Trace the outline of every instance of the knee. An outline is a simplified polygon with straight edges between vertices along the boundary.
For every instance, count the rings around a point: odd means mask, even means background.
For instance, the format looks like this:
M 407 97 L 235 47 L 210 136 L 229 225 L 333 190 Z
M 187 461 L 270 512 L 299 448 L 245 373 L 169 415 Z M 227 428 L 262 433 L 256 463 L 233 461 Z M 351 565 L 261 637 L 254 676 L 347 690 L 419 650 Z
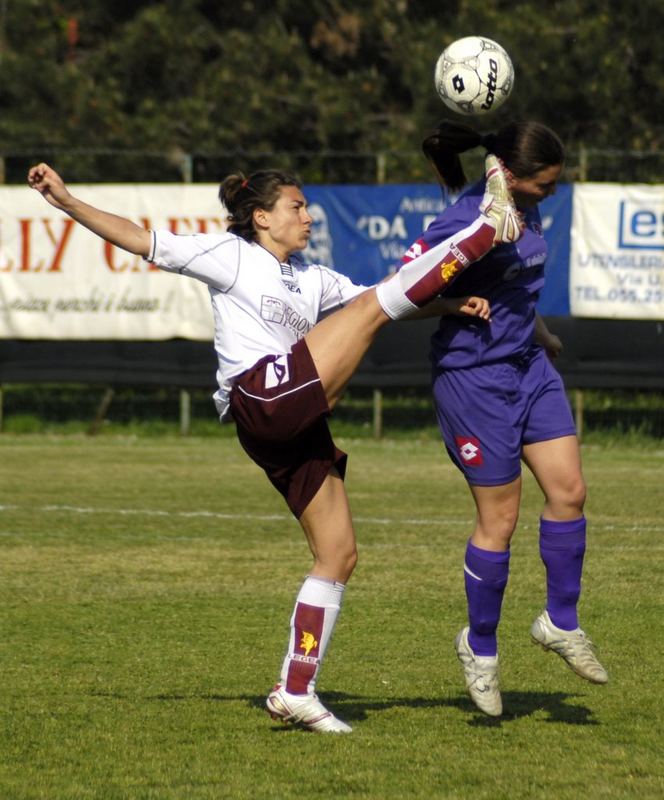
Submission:
M 485 546 L 491 544 L 493 550 L 495 546 L 500 546 L 500 550 L 508 547 L 517 524 L 519 515 L 517 509 L 502 509 L 499 511 L 494 511 L 488 519 L 486 515 L 479 516 L 477 523 L 476 532 L 477 545 L 482 547 L 478 540 L 483 540 Z
M 314 566 L 316 571 L 331 579 L 346 583 L 354 571 L 358 560 L 358 554 L 355 542 L 350 542 L 338 543 L 332 547 L 319 549 L 314 558 Z
M 569 476 L 568 480 L 557 488 L 548 499 L 549 506 L 557 511 L 565 517 L 582 515 L 585 506 L 587 490 L 585 481 L 581 475 Z
M 351 576 L 357 565 L 358 559 L 358 552 L 354 541 L 351 546 L 345 547 L 339 554 L 339 562 L 338 567 L 340 572 L 347 576 L 346 580 Z
M 582 512 L 585 505 L 587 490 L 585 482 L 583 478 L 580 475 L 572 484 L 569 491 L 569 503 Z

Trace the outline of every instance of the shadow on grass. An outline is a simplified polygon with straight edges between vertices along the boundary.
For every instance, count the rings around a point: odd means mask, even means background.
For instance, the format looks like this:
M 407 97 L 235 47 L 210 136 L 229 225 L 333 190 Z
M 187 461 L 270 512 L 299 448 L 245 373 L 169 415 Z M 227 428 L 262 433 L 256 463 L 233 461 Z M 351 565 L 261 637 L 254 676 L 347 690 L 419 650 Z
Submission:
M 563 723 L 571 725 L 599 725 L 592 717 L 592 711 L 584 705 L 571 704 L 567 701 L 582 695 L 559 692 L 522 692 L 508 691 L 502 693 L 504 712 L 500 718 L 490 717 L 479 711 L 464 694 L 456 697 L 426 698 L 411 697 L 380 700 L 337 692 L 328 692 L 321 695 L 322 702 L 334 713 L 349 723 L 365 720 L 370 712 L 379 712 L 397 708 L 431 709 L 440 708 L 450 708 L 471 715 L 468 725 L 479 727 L 496 727 L 538 713 L 545 715 L 543 721 Z M 211 695 L 208 700 L 244 700 L 256 708 L 264 709 L 265 696 L 243 696 L 234 698 Z
M 475 727 L 497 727 L 536 714 L 543 714 L 543 722 L 573 725 L 600 725 L 592 716 L 593 712 L 587 706 L 568 703 L 574 698 L 583 695 L 557 692 L 503 691 L 502 695 L 504 709 L 502 717 L 489 717 L 478 710 L 466 695 L 436 698 L 405 697 L 386 699 L 376 699 L 340 692 L 327 692 L 321 695 L 322 702 L 334 713 L 349 723 L 366 720 L 370 713 L 378 713 L 397 708 L 426 709 L 449 708 L 470 716 L 466 724 Z M 245 702 L 256 709 L 265 710 L 265 695 L 237 694 L 233 695 L 211 694 L 164 693 L 145 697 L 148 701 L 169 702 L 200 700 L 218 702 Z M 94 692 L 96 696 L 120 698 L 118 693 Z M 275 730 L 286 729 L 279 725 Z

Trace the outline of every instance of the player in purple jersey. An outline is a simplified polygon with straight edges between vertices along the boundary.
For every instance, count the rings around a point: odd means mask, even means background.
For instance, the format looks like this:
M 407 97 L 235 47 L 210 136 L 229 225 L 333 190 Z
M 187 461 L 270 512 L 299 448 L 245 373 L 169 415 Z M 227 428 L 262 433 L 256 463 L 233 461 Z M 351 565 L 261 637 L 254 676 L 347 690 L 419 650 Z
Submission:
M 564 148 L 554 131 L 536 122 L 508 124 L 496 133 L 483 136 L 463 123 L 444 122 L 422 145 L 441 182 L 454 191 L 466 184 L 459 153 L 481 146 L 502 160 L 517 208 L 523 215 L 524 232 L 517 242 L 499 245 L 458 277 L 449 290 L 456 295 L 478 294 L 490 300 L 491 320 L 445 316 L 432 338 L 433 392 L 441 432 L 449 454 L 466 478 L 476 506 L 476 524 L 466 548 L 464 571 L 469 624 L 458 633 L 455 644 L 471 699 L 485 713 L 496 716 L 503 712 L 498 680 L 497 628 L 509 570 L 510 542 L 518 520 L 521 492 L 521 460 L 529 467 L 545 496 L 539 532 L 540 552 L 546 571 L 547 596 L 545 609 L 532 625 L 531 636 L 545 648 L 557 652 L 578 675 L 594 683 L 606 683 L 609 677 L 594 654 L 592 644 L 578 624 L 577 611 L 586 538 L 584 507 L 586 493 L 576 432 L 561 378 L 549 361 L 561 352 L 561 341 L 549 331 L 535 308 L 543 283 L 547 249 L 537 203 L 554 193 L 564 160 Z M 475 217 L 484 192 L 484 179 L 468 188 L 453 205 L 443 211 L 403 258 L 406 264 L 467 226 Z
M 310 236 L 312 222 L 299 182 L 288 174 L 271 170 L 228 177 L 220 187 L 220 200 L 230 216 L 228 233 L 179 236 L 165 230 L 148 231 L 128 219 L 96 209 L 73 196 L 55 171 L 44 163 L 30 169 L 27 180 L 49 203 L 112 244 L 142 256 L 164 270 L 195 278 L 208 285 L 214 316 L 219 388 L 214 397 L 221 417 L 232 417 L 242 446 L 280 492 L 303 529 L 314 563 L 297 596 L 280 681 L 268 695 L 266 707 L 274 718 L 323 732 L 346 733 L 352 729 L 323 706 L 314 691 L 320 667 L 337 619 L 344 590 L 357 561 L 355 534 L 343 480 L 347 456 L 334 445 L 326 420 L 379 329 L 390 321 L 417 314 L 464 268 L 499 243 L 519 238 L 520 223 L 500 164 L 495 157 L 487 157 L 487 190 L 470 225 L 373 289 L 354 285 L 348 278 L 321 265 L 302 265 L 293 255 L 304 248 Z M 439 299 L 442 311 L 487 316 L 487 303 L 478 297 L 452 301 Z

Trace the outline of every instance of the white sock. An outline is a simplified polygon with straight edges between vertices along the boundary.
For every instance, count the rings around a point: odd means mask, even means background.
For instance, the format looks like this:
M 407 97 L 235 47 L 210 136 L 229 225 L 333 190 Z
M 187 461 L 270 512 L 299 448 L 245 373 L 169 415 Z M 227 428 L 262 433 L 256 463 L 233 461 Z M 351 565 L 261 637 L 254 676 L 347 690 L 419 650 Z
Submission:
M 331 580 L 311 576 L 307 576 L 298 594 L 290 624 L 290 636 L 288 650 L 282 666 L 281 677 L 281 684 L 289 693 L 300 694 L 313 692 L 322 661 L 333 631 L 339 613 L 345 585 Z

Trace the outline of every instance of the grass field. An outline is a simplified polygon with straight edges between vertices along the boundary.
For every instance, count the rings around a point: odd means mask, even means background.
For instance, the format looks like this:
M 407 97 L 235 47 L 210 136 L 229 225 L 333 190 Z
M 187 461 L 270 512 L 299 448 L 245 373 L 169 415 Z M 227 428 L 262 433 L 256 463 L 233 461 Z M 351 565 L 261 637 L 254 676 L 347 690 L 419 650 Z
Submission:
M 278 496 L 231 438 L 45 437 L 4 435 L 0 437 L 1 647 L 0 799 L 76 799 L 331 798 L 664 798 L 664 734 L 661 723 L 664 662 L 662 658 L 664 493 L 664 447 L 585 447 L 590 527 L 581 617 L 612 677 L 608 687 L 591 686 L 574 676 L 558 658 L 532 645 L 527 631 L 543 604 L 544 580 L 537 549 L 538 489 L 528 479 L 500 631 L 504 716 L 496 721 L 476 713 L 465 694 L 452 642 L 465 617 L 461 560 L 473 516 L 465 485 L 433 439 L 339 440 L 350 453 L 348 485 L 357 524 L 360 558 L 319 683 L 320 697 L 355 728 L 351 736 L 323 736 L 277 726 L 262 710 L 265 694 L 279 673 L 294 596 L 310 563 L 302 537 Z

